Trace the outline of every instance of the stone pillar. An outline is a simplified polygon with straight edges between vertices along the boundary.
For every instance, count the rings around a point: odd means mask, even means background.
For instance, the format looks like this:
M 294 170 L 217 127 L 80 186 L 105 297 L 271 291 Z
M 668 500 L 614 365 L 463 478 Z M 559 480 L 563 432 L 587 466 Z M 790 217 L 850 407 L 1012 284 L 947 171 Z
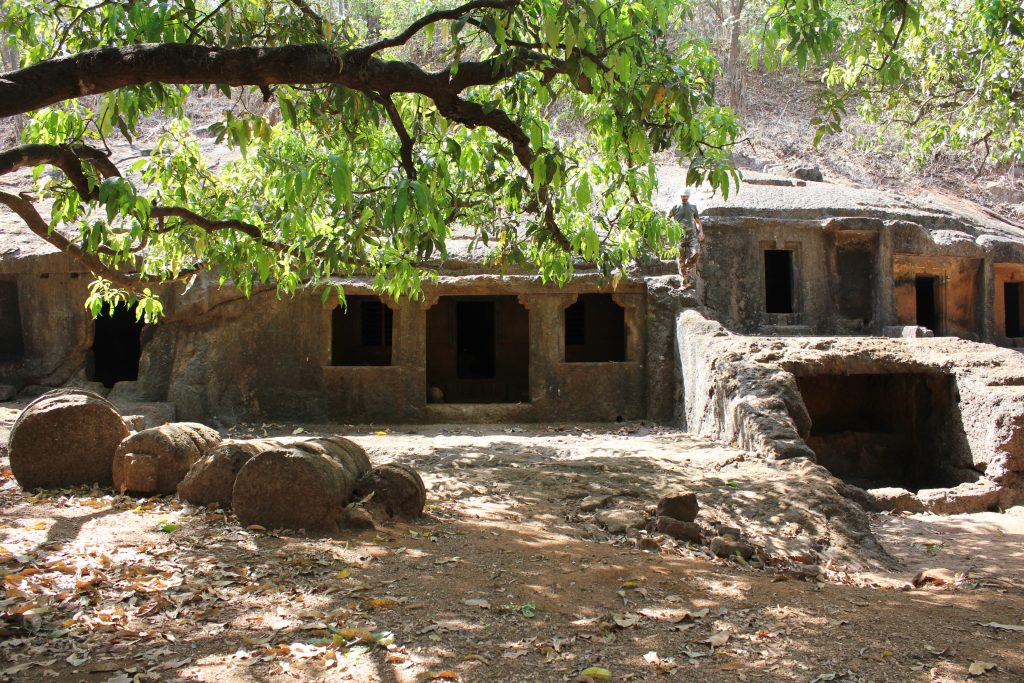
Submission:
M 576 301 L 578 295 L 574 293 L 558 294 L 519 294 L 518 301 L 529 313 L 530 361 L 529 387 L 531 402 L 539 419 L 554 419 L 554 403 L 559 395 L 558 366 L 564 359 L 564 309 Z
M 980 303 L 980 309 L 976 314 L 977 321 L 980 325 L 980 341 L 995 343 L 998 332 L 995 316 L 995 289 L 998 283 L 996 279 L 994 258 L 991 251 L 987 251 L 982 260 L 979 286 L 981 291 L 977 293 L 975 300 Z
M 879 233 L 878 248 L 876 261 L 875 286 L 875 317 L 871 332 L 875 334 L 881 334 L 884 327 L 898 325 L 899 323 L 896 306 L 893 254 L 893 234 L 890 228 L 883 228 Z
M 626 293 L 614 292 L 612 296 L 613 301 L 624 309 L 624 317 L 626 329 L 626 339 L 625 360 L 643 363 L 645 356 L 645 332 L 646 324 L 644 306 L 644 295 L 637 293 Z

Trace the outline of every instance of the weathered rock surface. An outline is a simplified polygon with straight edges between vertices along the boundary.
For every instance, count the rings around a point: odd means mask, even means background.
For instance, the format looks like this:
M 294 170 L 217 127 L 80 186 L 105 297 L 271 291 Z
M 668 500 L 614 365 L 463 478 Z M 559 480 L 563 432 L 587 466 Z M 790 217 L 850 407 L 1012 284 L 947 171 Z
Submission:
M 644 527 L 645 523 L 645 519 L 642 513 L 633 510 L 621 508 L 606 510 L 600 510 L 594 515 L 595 520 L 611 533 L 624 533 L 629 529 L 640 529 Z
M 699 510 L 699 506 L 696 494 L 692 492 L 676 492 L 663 497 L 659 502 L 657 508 L 657 515 L 668 517 L 681 521 L 688 522 L 694 522 L 697 516 Z
M 978 482 L 962 484 L 948 489 L 923 489 L 918 492 L 917 497 L 926 511 L 938 514 L 948 515 L 998 509 L 1002 493 L 1000 487 L 992 482 L 983 480 Z
M 192 466 L 212 448 L 221 442 L 221 436 L 214 430 L 199 423 L 172 423 L 141 431 L 126 438 L 118 447 L 112 463 L 113 486 L 121 493 L 129 492 L 146 495 L 173 494 Z
M 696 543 L 700 543 L 702 538 L 701 529 L 695 522 L 683 521 L 667 516 L 659 516 L 657 519 L 657 530 L 672 537 L 677 540 Z
M 196 505 L 205 506 L 212 503 L 226 509 L 231 509 L 233 487 L 238 473 L 246 462 L 258 453 L 280 446 L 263 441 L 241 441 L 224 443 L 211 449 L 206 455 L 194 463 L 177 487 L 177 496 L 183 500 Z
M 943 514 L 1007 507 L 1024 498 L 1024 357 L 1019 352 L 955 338 L 801 337 L 790 338 L 754 337 L 733 334 L 695 310 L 686 310 L 678 318 L 677 347 L 684 392 L 685 424 L 694 433 L 729 442 L 774 460 L 807 458 L 835 468 L 851 454 L 865 451 L 851 446 L 862 443 L 887 453 L 917 448 L 912 461 L 893 463 L 892 477 L 852 482 L 870 488 L 898 486 L 909 489 L 914 481 L 949 480 L 950 488 L 917 494 L 926 510 Z M 857 391 L 868 392 L 872 382 L 876 389 L 864 406 L 875 411 L 880 401 L 892 402 L 887 416 L 903 411 L 901 433 L 872 432 L 872 423 L 858 426 L 854 420 L 843 425 L 845 407 L 828 412 Z M 821 432 L 815 432 L 809 406 L 837 422 Z M 845 471 L 835 470 L 836 476 L 858 475 L 852 459 Z M 812 389 L 817 403 L 806 403 L 802 391 Z M 884 457 L 868 462 L 881 475 Z M 821 458 L 808 445 L 808 438 L 824 451 Z M 913 475 L 900 481 L 902 466 Z M 975 484 L 959 483 L 982 474 Z M 900 503 L 915 508 L 910 498 Z M 921 446 L 929 438 L 934 446 Z
M 871 488 L 865 492 L 870 502 L 872 511 L 881 512 L 902 512 L 919 513 L 925 511 L 925 506 L 915 494 L 905 489 L 896 487 Z
M 370 498 L 363 504 L 368 510 L 390 519 L 412 520 L 421 516 L 426 502 L 426 490 L 422 479 L 415 469 L 405 463 L 390 463 L 373 468 L 362 475 L 356 483 L 353 494 L 356 499 Z
M 346 510 L 358 479 L 371 468 L 363 449 L 342 437 L 327 437 L 297 442 L 288 447 L 263 451 L 254 456 L 243 465 L 236 477 L 232 493 L 232 507 L 242 526 L 257 524 L 267 528 L 304 529 L 311 532 L 334 533 L 345 527 L 349 514 Z
M 112 405 L 100 396 L 80 389 L 60 389 L 44 394 L 26 406 L 10 431 L 9 454 L 11 467 L 16 479 L 23 488 L 54 488 L 93 484 L 108 485 L 112 484 L 112 463 L 117 446 L 130 434 L 127 425 Z

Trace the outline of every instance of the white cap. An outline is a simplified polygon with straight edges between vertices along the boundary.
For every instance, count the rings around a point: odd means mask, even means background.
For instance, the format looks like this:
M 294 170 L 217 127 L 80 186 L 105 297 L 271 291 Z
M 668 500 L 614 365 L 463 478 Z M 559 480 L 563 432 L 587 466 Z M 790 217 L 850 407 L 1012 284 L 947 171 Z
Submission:
M 688 186 L 682 190 L 681 195 L 682 196 L 691 196 L 691 190 Z

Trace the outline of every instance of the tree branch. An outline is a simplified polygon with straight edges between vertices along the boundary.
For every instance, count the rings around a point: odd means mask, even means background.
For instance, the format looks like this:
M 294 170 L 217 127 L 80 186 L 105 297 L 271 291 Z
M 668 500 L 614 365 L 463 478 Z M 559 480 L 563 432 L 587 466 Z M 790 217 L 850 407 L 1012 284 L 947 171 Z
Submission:
M 383 106 L 401 142 L 400 154 L 403 167 L 409 180 L 415 180 L 418 174 L 413 157 L 413 150 L 414 142 L 406 128 L 399 112 L 390 96 L 377 93 L 374 99 Z
M 111 268 L 104 264 L 97 255 L 85 251 L 56 230 L 51 231 L 46 220 L 40 214 L 31 201 L 19 196 L 0 190 L 0 204 L 5 205 L 17 214 L 35 235 L 74 258 L 96 275 L 112 281 L 122 287 L 133 289 L 145 284 L 155 284 L 164 280 L 147 280 L 138 275 Z M 188 276 L 198 271 L 194 269 L 185 273 L 179 274 L 179 278 Z
M 411 24 L 401 33 L 393 37 L 381 40 L 359 49 L 366 57 L 385 49 L 403 45 L 427 26 L 444 20 L 456 20 L 471 12 L 483 9 L 511 9 L 518 4 L 520 0 L 474 0 L 455 8 L 433 12 L 422 17 Z

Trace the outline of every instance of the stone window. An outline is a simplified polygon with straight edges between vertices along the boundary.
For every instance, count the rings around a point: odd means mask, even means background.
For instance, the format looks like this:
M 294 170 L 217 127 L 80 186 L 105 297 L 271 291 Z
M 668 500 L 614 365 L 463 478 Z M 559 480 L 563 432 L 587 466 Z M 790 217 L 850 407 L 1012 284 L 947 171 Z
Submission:
M 331 360 L 333 366 L 389 366 L 392 362 L 393 311 L 376 297 L 362 296 L 351 296 L 347 298 L 347 307 L 337 306 L 332 313 Z
M 91 370 L 87 373 L 91 380 L 99 382 L 108 387 L 112 387 L 116 382 L 137 380 L 141 353 L 141 336 L 143 325 L 142 321 L 136 319 L 134 307 L 130 308 L 120 303 L 112 312 L 106 307 L 94 323 L 94 340 L 91 353 Z
M 764 249 L 764 276 L 766 312 L 772 314 L 789 314 L 794 313 L 794 269 L 793 250 L 785 249 Z
M 566 308 L 564 314 L 565 362 L 620 362 L 626 360 L 626 330 L 624 309 L 615 302 L 610 294 L 581 294 L 576 302 Z
M 0 285 L 0 362 L 20 360 L 23 355 L 24 345 L 17 284 L 11 281 L 2 281 Z

